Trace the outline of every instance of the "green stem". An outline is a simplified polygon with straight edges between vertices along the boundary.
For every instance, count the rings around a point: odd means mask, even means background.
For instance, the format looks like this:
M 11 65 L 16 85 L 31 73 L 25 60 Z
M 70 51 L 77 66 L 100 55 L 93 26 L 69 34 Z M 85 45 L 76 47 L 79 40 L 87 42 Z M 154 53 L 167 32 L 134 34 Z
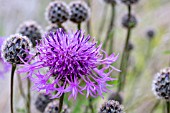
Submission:
M 95 113 L 94 110 L 92 102 L 92 98 L 89 98 L 89 108 L 91 109 L 91 113 Z
M 59 112 L 57 113 L 61 113 L 63 105 L 64 95 L 63 93 L 59 100 Z
M 11 93 L 10 97 L 11 95 L 10 103 L 11 113 L 14 113 L 13 106 L 13 93 L 14 79 L 14 75 L 16 67 L 16 64 L 12 64 L 11 78 L 11 86 L 10 87 Z
M 31 88 L 31 83 L 28 77 L 27 79 L 27 112 L 30 113 L 31 113 L 31 90 L 30 92 Z
M 126 76 L 127 64 L 129 55 L 128 46 L 130 38 L 131 33 L 131 29 L 129 26 L 127 33 L 126 41 L 125 44 L 122 57 L 121 61 L 120 68 L 121 71 L 119 75 L 119 80 L 118 91 L 119 93 L 122 89 L 123 90 L 125 83 Z M 129 4 L 128 9 L 128 18 L 130 18 L 131 12 L 131 7 Z
M 170 113 L 170 102 L 168 101 L 166 102 L 167 108 L 167 113 Z
M 78 23 L 77 27 L 79 31 L 80 29 L 81 31 L 81 23 Z

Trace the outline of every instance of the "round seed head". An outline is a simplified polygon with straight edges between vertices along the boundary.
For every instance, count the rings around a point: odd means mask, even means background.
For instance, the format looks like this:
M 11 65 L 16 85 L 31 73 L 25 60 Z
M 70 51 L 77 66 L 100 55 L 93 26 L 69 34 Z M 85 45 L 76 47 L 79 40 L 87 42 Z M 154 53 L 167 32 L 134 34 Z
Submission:
M 99 113 L 125 113 L 124 110 L 123 106 L 119 104 L 119 102 L 112 100 L 107 101 L 109 102 L 104 103 L 100 109 Z
M 153 81 L 152 88 L 154 93 L 158 98 L 163 99 L 167 101 L 170 101 L 170 67 L 163 69 L 158 73 L 155 75 L 155 79 Z
M 103 1 L 109 4 L 116 4 L 116 0 L 105 0 Z
M 48 104 L 49 103 L 53 100 L 50 99 L 50 96 L 40 93 L 37 97 L 36 101 L 35 102 L 35 106 L 37 109 L 38 110 L 41 112 L 44 112 L 45 109 Z
M 46 31 L 49 32 L 56 32 L 58 28 L 59 28 L 57 24 L 52 24 L 48 26 L 47 25 Z
M 17 31 L 19 33 L 23 35 L 23 36 L 27 36 L 30 40 L 32 43 L 34 47 L 38 41 L 39 43 L 40 38 L 41 40 L 42 34 L 42 28 L 34 21 L 27 21 L 23 23 L 19 26 L 19 27 Z
M 151 40 L 152 39 L 155 37 L 155 31 L 151 29 L 149 30 L 148 30 L 146 34 L 147 38 Z
M 129 15 L 125 15 L 122 20 L 122 23 L 123 27 L 128 28 L 134 28 L 136 26 L 137 22 L 137 21 L 134 15 L 130 15 L 130 18 Z
M 1 46 L 2 51 L 1 49 L 2 53 L 2 57 L 5 61 L 10 63 L 13 64 L 13 63 L 16 64 L 21 64 L 23 63 L 22 60 L 26 61 L 24 62 L 28 61 L 29 50 L 30 50 L 32 45 L 29 39 L 25 36 L 20 35 L 18 34 L 14 34 L 16 35 L 11 35 L 8 39 L 4 41 L 2 47 Z
M 70 3 L 70 7 L 71 13 L 70 20 L 75 23 L 80 23 L 89 19 L 90 15 L 90 9 L 86 3 L 82 1 L 74 1 Z
M 136 3 L 140 0 L 121 0 L 122 2 L 123 3 L 127 5 L 137 4 Z
M 128 51 L 130 51 L 134 49 L 134 45 L 132 43 L 128 43 Z
M 114 92 L 109 96 L 108 100 L 113 100 L 118 101 L 121 105 L 123 101 L 123 100 L 122 96 L 120 96 L 122 95 L 116 92 Z
M 54 23 L 56 24 L 60 24 L 68 20 L 69 18 L 69 10 L 66 4 L 64 3 L 66 2 L 58 1 L 54 1 L 50 3 L 47 8 L 46 11 L 45 15 L 47 20 L 51 23 L 54 24 Z
M 45 109 L 44 113 L 58 113 L 59 107 L 58 109 L 59 103 L 59 102 L 55 100 L 51 102 L 50 102 Z M 70 113 L 70 112 L 66 105 L 63 105 L 63 107 L 61 113 Z

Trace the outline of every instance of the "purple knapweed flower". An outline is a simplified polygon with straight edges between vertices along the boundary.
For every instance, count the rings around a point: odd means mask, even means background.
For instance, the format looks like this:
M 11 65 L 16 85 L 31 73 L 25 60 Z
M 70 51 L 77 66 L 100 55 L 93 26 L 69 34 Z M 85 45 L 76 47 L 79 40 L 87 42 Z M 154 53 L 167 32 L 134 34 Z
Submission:
M 102 96 L 103 92 L 108 92 L 107 86 L 109 86 L 106 82 L 116 80 L 110 77 L 111 72 L 114 70 L 119 71 L 118 69 L 114 68 L 111 64 L 115 62 L 118 58 L 118 55 L 112 54 L 109 56 L 101 49 L 102 45 L 98 45 L 94 40 L 90 41 L 92 37 L 88 36 L 86 38 L 82 31 L 78 31 L 75 33 L 69 32 L 71 33 L 67 33 L 62 29 L 57 29 L 57 31 L 46 34 L 42 39 L 39 45 L 36 46 L 37 54 L 36 60 L 31 64 L 25 62 L 24 68 L 20 69 L 19 73 L 20 72 L 29 72 L 28 77 L 35 83 L 34 87 L 38 90 L 45 90 L 47 94 L 53 95 L 52 98 L 58 98 L 64 93 L 70 93 L 69 98 L 73 97 L 75 100 L 79 93 L 82 94 L 86 91 L 87 98 L 89 95 L 94 97 L 98 96 Z M 47 69 L 46 71 L 42 71 L 42 69 Z
M 0 68 L 1 66 L 0 73 L 0 77 L 4 77 L 2 76 L 7 73 L 10 69 L 11 66 L 9 66 L 11 65 L 6 62 L 5 63 L 1 56 L 1 49 L 0 52 Z M 4 39 L 5 38 L 0 37 L 0 49 L 3 43 Z

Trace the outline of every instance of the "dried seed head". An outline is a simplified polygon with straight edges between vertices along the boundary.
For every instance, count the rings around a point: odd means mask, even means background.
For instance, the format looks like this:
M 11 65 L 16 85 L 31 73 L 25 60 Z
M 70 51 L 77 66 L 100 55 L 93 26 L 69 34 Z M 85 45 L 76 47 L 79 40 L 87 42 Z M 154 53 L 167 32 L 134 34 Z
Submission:
M 155 37 L 155 31 L 151 29 L 149 30 L 148 30 L 146 34 L 147 38 L 151 40 L 152 39 Z
M 36 44 L 38 40 L 38 43 L 42 36 L 42 28 L 34 21 L 27 21 L 23 23 L 19 26 L 19 27 L 17 31 L 19 33 L 23 35 L 23 36 L 27 36 L 29 38 L 33 45 L 34 47 Z
M 46 31 L 49 32 L 56 32 L 58 28 L 59 28 L 57 24 L 52 24 L 48 26 L 47 25 Z
M 116 0 L 105 0 L 103 1 L 109 4 L 116 4 Z
M 99 113 L 125 113 L 124 110 L 123 106 L 119 104 L 119 102 L 112 100 L 107 101 L 109 102 L 104 103 L 100 109 Z
M 54 100 L 55 101 L 50 102 L 45 109 L 44 113 L 58 113 L 59 107 L 58 109 L 59 104 L 58 101 Z M 63 106 L 61 113 L 70 113 L 70 110 L 66 107 L 68 106 L 64 105 Z
M 130 15 L 130 18 L 129 15 L 125 15 L 122 20 L 122 23 L 123 27 L 128 28 L 134 28 L 136 26 L 137 22 L 137 21 L 134 15 Z
M 136 3 L 140 0 L 121 0 L 122 2 L 123 3 L 127 5 L 131 5 Z
M 2 57 L 6 62 L 17 64 L 21 64 L 23 63 L 21 59 L 25 60 L 23 61 L 28 61 L 28 59 L 29 51 L 32 45 L 29 39 L 25 36 L 24 36 L 18 34 L 14 34 L 16 35 L 11 35 L 8 39 L 4 41 L 2 47 L 1 46 L 2 52 Z
M 116 92 L 114 92 L 109 96 L 108 100 L 113 100 L 118 101 L 121 105 L 123 101 L 123 100 L 122 96 L 120 96 L 122 95 Z
M 158 73 L 155 75 L 155 79 L 153 81 L 152 88 L 154 93 L 157 97 L 161 99 L 165 99 L 166 101 L 170 101 L 170 67 L 163 69 Z
M 45 109 L 48 104 L 49 103 L 53 100 L 50 99 L 50 96 L 40 93 L 37 97 L 36 102 L 35 100 L 35 105 L 38 111 L 39 110 L 40 112 L 44 112 Z
M 70 7 L 71 13 L 70 20 L 75 23 L 80 23 L 89 19 L 90 13 L 90 9 L 86 3 L 82 1 L 74 1 L 70 3 Z
M 51 23 L 54 24 L 54 23 L 56 24 L 60 24 L 68 20 L 69 18 L 69 10 L 66 4 L 64 3 L 66 2 L 58 1 L 54 1 L 50 3 L 47 8 L 46 11 L 45 15 L 47 20 Z

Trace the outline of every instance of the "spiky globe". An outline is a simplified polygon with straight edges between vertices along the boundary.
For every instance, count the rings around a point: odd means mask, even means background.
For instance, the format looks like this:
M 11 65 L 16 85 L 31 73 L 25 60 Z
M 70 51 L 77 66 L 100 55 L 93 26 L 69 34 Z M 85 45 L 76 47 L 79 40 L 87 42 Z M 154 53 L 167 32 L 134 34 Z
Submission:
M 118 0 L 105 0 L 103 1 L 110 4 L 114 4 L 112 5 L 116 4 L 116 1 Z
M 155 31 L 153 29 L 149 29 L 151 30 L 148 30 L 146 34 L 147 38 L 151 40 L 152 39 L 155 37 Z
M 29 51 L 32 45 L 29 39 L 25 36 L 20 35 L 18 34 L 14 34 L 16 35 L 11 35 L 9 38 L 4 41 L 2 46 L 1 49 L 2 53 L 2 57 L 5 61 L 10 63 L 13 64 L 21 64 L 23 63 L 22 60 L 26 62 L 27 60 L 28 62 Z
M 166 68 L 163 69 L 155 75 L 155 79 L 153 81 L 152 88 L 154 93 L 157 97 L 161 99 L 165 99 L 166 101 L 170 101 L 170 67 Z
M 114 100 L 109 100 L 108 102 L 104 103 L 100 109 L 99 113 L 126 113 L 124 111 L 124 107 L 123 106 L 119 104 L 120 103 Z
M 23 35 L 23 36 L 27 36 L 30 40 L 32 43 L 34 47 L 38 41 L 39 43 L 40 38 L 41 40 L 42 34 L 42 28 L 34 21 L 25 21 L 27 22 L 23 22 L 19 27 L 17 31 L 19 33 Z
M 58 1 L 54 1 L 50 3 L 47 8 L 46 11 L 45 15 L 47 20 L 51 23 L 54 24 L 54 23 L 57 24 L 61 24 L 69 19 L 69 11 L 68 6 L 64 3 L 66 2 Z
M 84 21 L 89 19 L 90 14 L 90 10 L 88 6 L 85 2 L 81 1 L 74 1 L 70 3 L 70 7 L 71 13 L 70 20 L 75 23 L 80 23 Z
M 136 3 L 140 0 L 121 0 L 122 2 L 123 3 L 127 5 L 131 5 Z
M 55 100 L 51 102 L 50 102 L 45 109 L 44 113 L 58 113 L 59 107 L 59 102 Z M 67 107 L 66 105 L 63 105 L 61 113 L 70 113 L 70 111 Z
M 51 97 L 42 93 L 40 93 L 37 97 L 36 101 L 35 102 L 35 106 L 37 109 L 38 110 L 41 112 L 44 112 L 45 109 L 48 104 L 49 103 L 53 100 L 49 98 Z
M 136 26 L 137 22 L 136 17 L 134 15 L 130 15 L 129 17 L 129 15 L 125 15 L 122 19 L 122 23 L 123 27 L 128 28 L 134 28 Z

